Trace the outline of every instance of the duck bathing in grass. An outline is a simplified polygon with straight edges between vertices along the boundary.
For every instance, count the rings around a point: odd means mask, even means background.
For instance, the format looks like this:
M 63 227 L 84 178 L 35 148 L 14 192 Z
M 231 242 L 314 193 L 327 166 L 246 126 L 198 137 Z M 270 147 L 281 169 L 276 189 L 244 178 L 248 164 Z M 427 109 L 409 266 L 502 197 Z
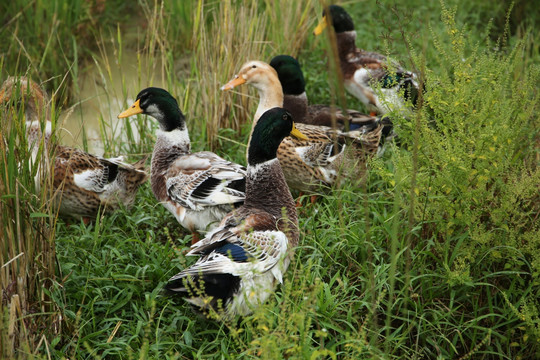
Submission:
M 246 182 L 246 195 L 244 204 L 231 212 L 221 221 L 220 225 L 199 242 L 193 245 L 188 255 L 196 255 L 201 256 L 196 263 L 171 278 L 165 288 L 171 292 L 182 296 L 198 310 L 207 313 L 216 313 L 220 319 L 231 319 L 238 315 L 243 316 L 250 314 L 259 305 L 265 302 L 275 289 L 278 283 L 282 283 L 284 274 L 288 267 L 293 249 L 298 245 L 299 233 L 296 208 L 277 157 L 278 146 L 289 134 L 300 139 L 307 139 L 295 128 L 291 114 L 281 108 L 272 108 L 264 113 L 254 126 L 250 137 L 247 154 L 248 163 Z
M 117 117 L 124 118 L 139 114 L 146 114 L 157 120 L 159 125 L 156 135 L 156 141 L 152 155 L 151 172 L 151 186 L 156 199 L 171 212 L 182 226 L 193 233 L 192 244 L 199 240 L 198 232 L 206 232 L 217 226 L 223 217 L 234 208 L 242 204 L 245 197 L 245 183 L 246 169 L 241 165 L 228 161 L 209 151 L 192 153 L 190 141 L 185 119 L 175 98 L 167 91 L 161 88 L 149 87 L 139 92 L 134 104 Z
M 293 116 L 295 123 L 300 123 L 331 127 L 335 125 L 340 131 L 357 130 L 365 126 L 367 131 L 377 126 L 379 120 L 374 116 L 368 115 L 356 110 L 348 109 L 344 111 L 338 108 L 320 104 L 309 104 L 307 95 L 305 89 L 306 85 L 302 69 L 298 60 L 291 56 L 287 55 L 277 55 L 270 60 L 270 64 L 276 71 L 282 87 L 284 98 L 284 103 L 283 107 L 289 111 Z M 388 122 L 387 127 L 391 128 L 391 122 Z M 325 90 L 330 93 L 330 88 Z

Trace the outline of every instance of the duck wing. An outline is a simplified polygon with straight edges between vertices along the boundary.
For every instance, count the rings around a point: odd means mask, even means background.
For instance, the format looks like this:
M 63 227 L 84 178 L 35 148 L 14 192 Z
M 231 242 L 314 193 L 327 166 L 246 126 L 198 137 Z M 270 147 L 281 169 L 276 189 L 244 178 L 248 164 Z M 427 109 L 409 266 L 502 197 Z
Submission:
M 185 207 L 195 210 L 201 210 L 204 206 L 224 204 L 230 204 L 243 201 L 245 197 L 245 179 L 246 171 L 244 167 L 226 160 L 210 152 L 200 152 L 198 153 L 190 154 L 180 157 L 171 165 L 166 174 L 166 187 L 168 196 L 174 201 Z
M 91 192 L 98 193 L 105 191 L 107 185 L 115 181 L 118 175 L 120 166 L 131 167 L 131 165 L 123 163 L 121 157 L 117 158 L 107 159 L 87 153 L 77 149 L 68 147 L 59 146 L 56 148 L 55 171 L 55 186 L 59 184 L 72 176 L 72 184 L 77 187 Z
M 208 234 L 205 238 L 193 245 L 188 255 L 197 255 L 201 256 L 195 264 L 172 277 L 168 282 L 173 282 L 188 275 L 195 276 L 215 274 L 228 274 L 241 277 L 250 273 L 263 273 L 272 269 L 284 256 L 288 247 L 288 240 L 285 233 L 276 228 L 277 219 L 272 215 L 261 210 L 252 209 L 247 216 L 236 216 L 239 214 L 229 216 L 223 221 L 221 226 Z M 276 272 L 275 276 L 281 283 L 281 272 Z

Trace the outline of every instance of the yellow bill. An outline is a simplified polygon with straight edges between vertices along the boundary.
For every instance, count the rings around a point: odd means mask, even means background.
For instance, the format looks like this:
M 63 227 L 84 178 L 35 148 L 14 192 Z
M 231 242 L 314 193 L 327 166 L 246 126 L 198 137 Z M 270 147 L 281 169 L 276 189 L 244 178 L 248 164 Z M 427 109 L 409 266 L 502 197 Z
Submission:
M 290 135 L 300 140 L 309 140 L 309 138 L 298 130 L 293 123 L 293 125 L 292 129 L 290 133 Z
M 323 16 L 321 20 L 313 32 L 316 36 L 321 34 L 328 25 L 327 19 L 326 15 L 324 16 Z
M 246 79 L 237 75 L 236 74 L 235 78 L 230 81 L 226 84 L 221 87 L 221 90 L 224 91 L 233 89 L 235 87 L 246 83 Z
M 140 106 L 140 99 L 138 99 L 132 106 L 118 115 L 118 118 L 126 118 L 135 115 L 143 113 L 143 111 L 141 107 Z

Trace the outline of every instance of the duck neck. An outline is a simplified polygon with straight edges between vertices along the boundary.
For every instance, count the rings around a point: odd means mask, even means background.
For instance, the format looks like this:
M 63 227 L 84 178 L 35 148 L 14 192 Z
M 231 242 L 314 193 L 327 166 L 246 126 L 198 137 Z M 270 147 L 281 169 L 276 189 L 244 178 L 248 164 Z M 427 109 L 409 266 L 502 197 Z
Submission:
M 157 194 L 166 189 L 165 182 L 165 174 L 173 162 L 177 160 L 180 156 L 185 155 L 190 153 L 190 142 L 187 129 L 184 125 L 183 129 L 177 129 L 170 131 L 156 130 L 156 142 L 152 156 L 151 179 L 152 188 L 157 198 L 160 199 L 162 198 Z
M 337 45 L 340 61 L 344 62 L 348 62 L 351 53 L 357 52 L 357 48 L 355 43 L 356 37 L 356 30 L 351 30 L 353 31 L 348 31 L 337 33 L 336 34 L 337 41 Z
M 167 169 L 171 163 L 175 161 L 178 156 L 189 154 L 191 150 L 190 147 L 190 141 L 188 132 L 186 126 L 182 129 L 177 129 L 170 131 L 156 130 L 156 141 L 152 157 L 152 167 L 154 167 L 154 162 L 157 168 L 162 168 Z
M 283 92 L 281 84 L 277 75 L 273 76 L 269 76 L 267 80 L 264 84 L 259 84 L 255 85 L 259 93 L 260 98 L 257 110 L 255 116 L 255 121 L 254 126 L 263 113 L 272 108 L 277 107 L 283 107 Z
M 295 204 L 285 179 L 278 158 L 255 164 L 249 164 L 247 169 L 245 206 L 263 210 L 274 216 L 278 220 L 278 229 L 287 233 L 288 238 L 291 242 L 292 246 L 296 246 L 298 242 L 298 219 Z
M 45 148 L 48 149 L 51 145 L 52 125 L 50 121 L 45 122 L 43 132 L 40 121 L 35 120 L 31 121 L 26 121 L 26 135 L 29 148 L 33 155 L 37 155 L 39 148 L 40 143 L 43 138 Z
M 256 89 L 258 90 L 260 98 L 257 110 L 254 119 L 250 134 L 248 143 L 251 142 L 253 131 L 258 121 L 263 114 L 268 110 L 275 107 L 283 107 L 284 96 L 281 84 L 277 75 L 270 75 L 267 80 L 264 84 L 253 84 Z
M 290 94 L 284 95 L 283 106 L 286 110 L 290 112 L 292 116 L 294 121 L 298 123 L 306 123 L 306 119 L 308 106 L 308 101 L 307 96 L 305 92 L 301 93 L 302 94 L 296 95 Z

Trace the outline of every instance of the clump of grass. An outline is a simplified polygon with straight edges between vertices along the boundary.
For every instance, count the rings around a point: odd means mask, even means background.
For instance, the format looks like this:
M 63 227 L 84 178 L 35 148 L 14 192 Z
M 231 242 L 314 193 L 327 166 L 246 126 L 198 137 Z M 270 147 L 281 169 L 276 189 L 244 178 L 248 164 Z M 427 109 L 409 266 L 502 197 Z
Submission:
M 247 124 L 251 124 L 253 110 L 258 102 L 258 97 L 224 95 L 220 90 L 221 85 L 230 80 L 244 62 L 254 59 L 268 61 L 275 55 L 281 53 L 296 54 L 303 43 L 308 32 L 311 20 L 308 16 L 311 0 L 295 2 L 282 1 L 277 4 L 262 6 L 259 1 L 252 0 L 239 6 L 232 1 L 224 1 L 215 6 L 199 3 L 192 36 L 196 40 L 191 63 L 191 79 L 197 79 L 196 83 L 190 81 L 185 88 L 190 92 L 188 109 L 204 126 L 204 134 L 210 146 L 215 146 L 219 128 L 229 128 L 239 132 Z M 278 6 L 281 10 L 281 16 L 277 17 L 274 10 Z
M 48 85 L 48 89 L 58 89 L 63 80 L 62 76 L 67 72 L 71 73 L 68 79 L 68 89 L 72 86 L 72 79 L 77 79 L 79 62 L 88 59 L 89 54 L 94 48 L 94 31 L 99 25 L 113 24 L 120 19 L 122 14 L 126 13 L 126 3 L 117 0 L 107 1 L 100 0 L 92 1 L 79 0 L 69 3 L 58 1 L 34 1 L 30 2 L 17 0 L 2 3 L 2 13 L 10 16 L 7 21 L 0 29 L 0 34 L 5 40 L 1 45 L 5 60 L 2 72 L 15 75 L 19 69 L 27 69 L 29 76 L 41 79 L 52 79 Z M 61 102 L 66 101 L 63 97 L 56 100 Z M 62 94 L 67 97 L 68 93 Z
M 31 353 L 39 342 L 51 335 L 59 334 L 65 326 L 60 308 L 50 297 L 49 290 L 57 275 L 54 237 L 56 220 L 53 204 L 52 178 L 45 177 L 38 186 L 34 180 L 49 172 L 50 163 L 40 164 L 32 158 L 27 145 L 24 106 L 23 102 L 19 108 L 3 105 L 0 109 L 0 117 L 2 121 L 2 131 L 0 135 L 0 194 L 0 248 L 2 252 L 0 259 L 0 284 L 2 292 L 0 318 L 2 329 L 2 357 L 13 358 L 21 355 L 20 349 Z M 39 153 L 43 154 L 48 152 L 41 140 Z
M 467 358 L 476 353 L 489 355 L 502 352 L 516 356 L 532 356 L 538 351 L 537 340 L 530 340 L 537 330 L 538 308 L 527 306 L 530 321 L 526 338 L 519 333 L 510 335 L 515 344 L 529 344 L 531 351 L 526 351 L 518 346 L 505 348 L 509 344 L 498 340 L 508 335 L 505 329 L 509 322 L 523 325 L 523 319 L 513 314 L 508 304 L 530 303 L 537 291 L 537 253 L 539 235 L 537 223 L 540 212 L 538 197 L 538 164 L 531 160 L 535 153 L 535 138 L 538 127 L 537 111 L 540 98 L 537 91 L 540 69 L 536 66 L 524 67 L 524 42 L 512 44 L 503 38 L 494 44 L 486 37 L 487 49 L 471 39 L 470 32 L 456 23 L 456 8 L 447 8 L 443 3 L 442 12 L 443 33 L 431 31 L 438 54 L 432 61 L 439 62 L 439 71 L 426 71 L 425 106 L 419 110 L 419 122 L 399 121 L 398 131 L 405 147 L 410 149 L 418 146 L 418 156 L 414 161 L 414 152 L 403 149 L 392 154 L 392 168 L 414 175 L 397 178 L 394 171 L 381 173 L 392 189 L 398 186 L 409 190 L 395 194 L 403 197 L 402 204 L 414 204 L 407 209 L 411 213 L 417 240 L 412 243 L 413 265 L 415 269 L 414 256 L 419 246 L 430 246 L 433 253 L 433 276 L 440 277 L 442 284 L 418 280 L 413 276 L 411 285 L 423 300 L 419 316 L 433 318 L 422 325 L 440 334 L 448 334 L 458 330 L 462 335 L 460 340 L 452 336 L 442 338 L 450 347 L 440 347 L 450 357 L 460 354 Z M 448 320 L 441 307 L 449 302 L 460 306 L 446 310 L 465 319 L 458 324 Z M 423 331 L 424 341 L 441 344 Z M 412 311 L 409 304 L 404 310 Z M 416 134 L 419 143 L 413 142 Z

